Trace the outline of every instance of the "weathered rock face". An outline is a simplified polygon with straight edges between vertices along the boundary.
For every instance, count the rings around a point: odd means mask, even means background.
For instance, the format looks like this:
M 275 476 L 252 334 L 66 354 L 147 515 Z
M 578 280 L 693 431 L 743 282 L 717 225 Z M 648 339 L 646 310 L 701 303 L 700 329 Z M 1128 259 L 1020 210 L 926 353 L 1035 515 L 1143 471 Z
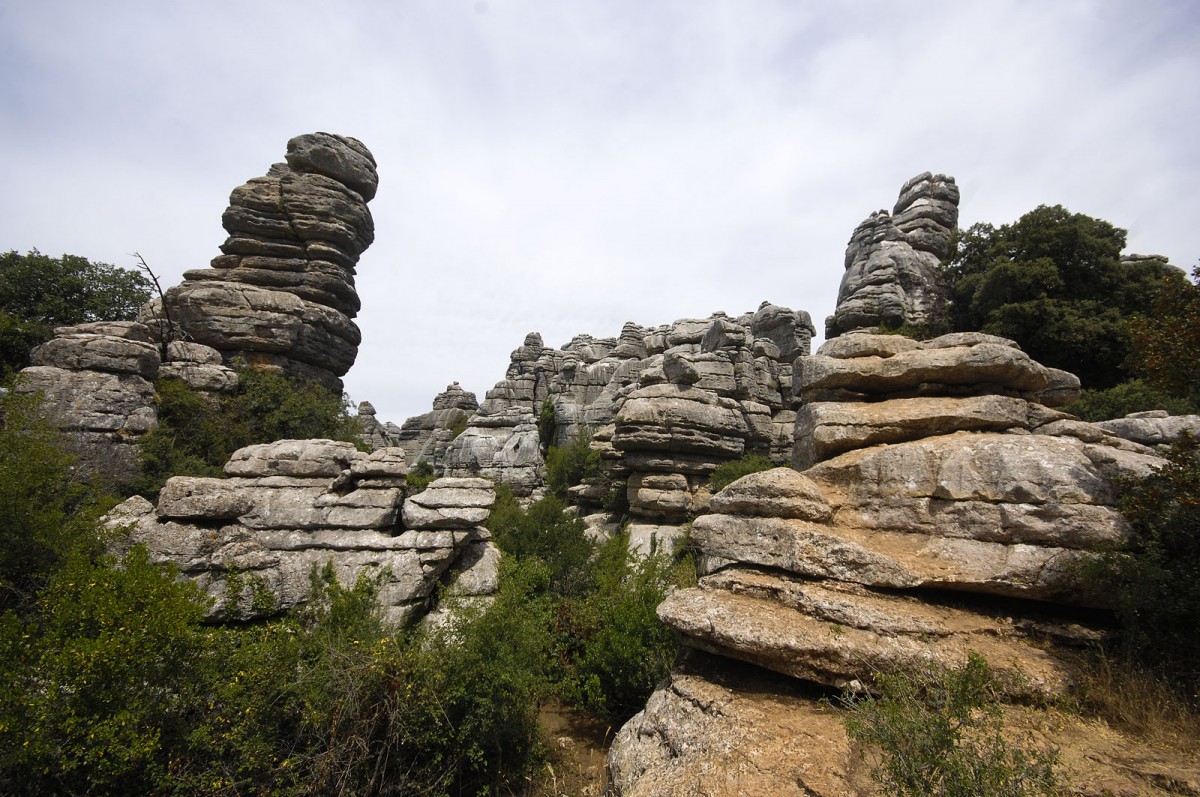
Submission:
M 457 587 L 459 594 L 471 595 L 493 591 L 496 583 L 484 573 L 499 555 L 484 525 L 495 497 L 490 483 L 482 480 L 437 480 L 423 493 L 405 498 L 406 459 L 402 448 L 384 448 L 367 455 L 348 443 L 325 440 L 291 440 L 247 447 L 236 452 L 225 466 L 226 478 L 173 477 L 164 486 L 156 508 L 142 498 L 132 498 L 110 513 L 108 525 L 131 527 L 127 542 L 144 544 L 155 561 L 169 561 L 202 586 L 213 601 L 211 616 L 217 619 L 248 619 L 289 609 L 309 599 L 311 571 L 331 561 L 341 582 L 351 585 L 363 571 L 380 578 L 380 600 L 386 615 L 395 623 L 405 622 L 425 609 L 438 584 L 456 569 L 470 570 L 473 575 Z
M 819 763 L 810 753 L 758 761 L 749 771 L 764 784 L 762 794 L 853 793 L 854 767 L 843 758 L 845 733 L 825 724 L 817 707 L 803 697 L 784 699 L 754 685 L 742 694 L 719 674 L 721 659 L 731 659 L 820 687 L 869 689 L 880 674 L 921 672 L 931 665 L 960 666 L 972 650 L 986 657 L 1010 697 L 1024 699 L 1060 696 L 1072 680 L 1060 648 L 1097 642 L 1105 633 L 1078 608 L 1103 606 L 1107 597 L 1083 589 L 1076 565 L 1100 548 L 1123 543 L 1127 526 L 1115 508 L 1115 479 L 1143 475 L 1164 462 L 1150 449 L 1047 407 L 1039 399 L 1077 390 L 1079 384 L 1032 361 L 1009 341 L 978 335 L 956 335 L 923 343 L 858 332 L 829 341 L 817 355 L 796 361 L 794 393 L 808 400 L 799 406 L 795 432 L 796 466 L 744 476 L 711 499 L 708 513 L 693 521 L 692 538 L 705 572 L 697 587 L 672 593 L 657 610 L 688 648 L 712 656 L 704 673 L 685 663 L 618 735 L 610 756 L 610 772 L 619 794 L 684 793 L 721 760 L 755 755 L 741 739 L 775 750 L 787 740 L 747 726 L 762 701 L 779 700 L 778 717 L 801 717 L 829 750 Z
M 361 334 L 352 320 L 361 305 L 354 288 L 355 267 L 361 254 L 373 242 L 374 224 L 366 203 L 375 196 L 378 180 L 373 156 L 357 139 L 317 132 L 289 140 L 286 163 L 273 165 L 264 177 L 255 178 L 233 191 L 221 222 L 230 234 L 210 268 L 186 271 L 183 283 L 168 290 L 164 301 L 177 336 L 218 349 L 226 361 L 239 356 L 253 364 L 276 366 L 341 391 L 340 378 L 354 362 Z M 163 308 L 152 302 L 143 319 L 156 330 L 164 319 Z
M 390 422 L 382 422 L 377 419 L 375 407 L 369 402 L 363 400 L 357 407 L 357 421 L 362 431 L 360 439 L 373 450 L 399 446 L 400 427 Z
M 942 300 L 936 278 L 936 270 L 940 262 L 950 256 L 950 242 L 957 227 L 959 192 L 953 178 L 926 172 L 906 182 L 890 216 L 884 209 L 872 214 L 853 233 L 846 252 L 844 272 L 835 313 L 826 320 L 826 337 L 832 338 L 849 331 L 876 328 L 880 326 L 923 325 L 932 318 Z
M 407 419 L 397 430 L 395 444 L 403 448 L 411 462 L 426 462 L 437 470 L 443 466 L 448 446 L 455 437 L 456 425 L 460 427 L 480 408 L 474 393 L 465 390 L 455 381 L 435 398 L 430 412 Z
M 510 484 L 519 495 L 530 495 L 542 487 L 544 459 L 538 425 L 544 406 L 554 411 L 553 445 L 570 442 L 582 427 L 594 431 L 593 447 L 601 452 L 601 474 L 572 490 L 576 502 L 595 507 L 614 490 L 625 491 L 633 518 L 647 526 L 646 539 L 657 541 L 678 536 L 659 531 L 662 525 L 676 525 L 701 508 L 707 497 L 703 484 L 716 465 L 752 452 L 786 462 L 792 445 L 791 360 L 808 352 L 814 330 L 807 314 L 764 302 L 757 311 L 734 318 L 719 313 L 706 319 L 686 319 L 652 329 L 626 324 L 619 338 L 576 337 L 561 350 L 547 348 L 538 334 L 531 334 L 512 355 L 506 378 L 490 391 L 463 433 L 446 447 L 444 465 L 446 475 L 480 475 Z
M 1169 446 L 1185 434 L 1200 437 L 1200 415 L 1172 416 L 1162 410 L 1131 413 L 1123 418 L 1099 422 L 1094 425 L 1107 432 L 1133 442 L 1148 446 L 1160 447 Z
M 160 373 L 160 353 L 146 326 L 133 322 L 95 322 L 56 329 L 54 338 L 31 352 L 32 366 L 23 370 L 15 388 L 18 392 L 42 394 L 44 412 L 68 434 L 85 467 L 119 483 L 135 476 L 138 461 L 137 440 L 157 424 L 152 381 Z

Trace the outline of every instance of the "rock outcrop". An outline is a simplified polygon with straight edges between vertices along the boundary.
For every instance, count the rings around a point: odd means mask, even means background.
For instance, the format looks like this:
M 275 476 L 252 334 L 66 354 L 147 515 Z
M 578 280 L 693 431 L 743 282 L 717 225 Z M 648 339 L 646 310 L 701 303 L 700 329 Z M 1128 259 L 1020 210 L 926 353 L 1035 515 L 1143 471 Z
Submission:
M 943 298 L 937 284 L 936 271 L 941 261 L 950 257 L 952 236 L 957 228 L 959 191 L 952 177 L 925 172 L 906 181 L 890 216 L 885 209 L 873 213 L 856 228 L 846 249 L 845 268 L 834 314 L 826 320 L 826 337 L 832 339 L 848 331 L 907 326 L 920 327 L 933 319 Z
M 152 381 L 158 376 L 161 365 L 159 351 L 146 327 L 136 322 L 95 322 L 55 329 L 55 337 L 31 352 L 32 366 L 23 369 L 15 386 L 16 392 L 41 394 L 44 413 L 65 431 L 85 467 L 115 482 L 125 481 L 136 475 L 138 459 L 137 440 L 157 424 Z
M 445 448 L 444 470 L 447 475 L 480 475 L 510 484 L 518 495 L 531 495 L 543 487 L 544 443 L 559 445 L 572 441 L 582 428 L 593 432 L 592 446 L 602 454 L 600 472 L 572 491 L 575 500 L 586 507 L 596 507 L 616 489 L 625 493 L 635 523 L 630 535 L 651 540 L 678 535 L 678 526 L 707 500 L 706 478 L 718 464 L 752 452 L 786 463 L 792 447 L 791 360 L 808 352 L 813 330 L 808 314 L 764 302 L 757 311 L 734 318 L 721 314 L 648 329 L 628 322 L 618 338 L 576 337 L 559 351 L 545 346 L 539 334 L 530 334 L 513 354 L 505 379 L 489 392 L 463 432 Z
M 402 448 L 384 448 L 367 455 L 348 443 L 325 440 L 287 440 L 239 449 L 225 466 L 226 478 L 173 477 L 165 484 L 156 507 L 141 497 L 131 498 L 108 515 L 109 526 L 130 528 L 126 543 L 146 545 L 153 560 L 170 562 L 202 586 L 213 600 L 211 615 L 214 619 L 249 619 L 287 610 L 309 599 L 312 572 L 331 562 L 342 584 L 352 584 L 364 572 L 379 579 L 379 598 L 386 616 L 395 623 L 406 622 L 426 609 L 438 585 L 458 568 L 473 574 L 456 589 L 463 595 L 494 591 L 497 553 L 484 526 L 495 494 L 490 483 L 483 480 L 442 479 L 434 482 L 422 493 L 406 497 L 406 460 Z M 490 562 L 491 576 L 483 572 Z
M 157 301 L 149 306 L 142 319 L 159 334 L 207 345 L 220 351 L 226 363 L 238 356 L 255 365 L 273 366 L 321 382 L 340 393 L 341 379 L 355 360 L 361 334 L 352 320 L 361 306 L 353 283 L 359 255 L 373 242 L 374 225 L 367 203 L 375 196 L 378 180 L 374 159 L 366 147 L 353 138 L 323 133 L 301 135 L 288 142 L 286 162 L 272 166 L 265 176 L 254 178 L 233 191 L 222 221 L 229 235 L 210 268 L 185 271 L 183 283 L 166 291 L 165 310 Z
M 395 444 L 404 449 L 410 462 L 424 462 L 436 469 L 442 469 L 446 456 L 446 451 L 457 432 L 461 431 L 468 419 L 478 411 L 479 405 L 474 393 L 465 390 L 455 381 L 434 398 L 430 412 L 407 419 L 397 430 Z
M 1072 679 L 1060 649 L 1102 640 L 1104 631 L 1087 607 L 1104 606 L 1106 597 L 1083 588 L 1076 565 L 1102 547 L 1121 544 L 1128 530 L 1114 506 L 1116 479 L 1145 474 L 1163 462 L 1153 450 L 1047 407 L 1040 399 L 1064 400 L 1079 384 L 1032 361 L 1007 340 L 964 334 L 921 343 L 857 332 L 826 343 L 817 355 L 796 362 L 794 393 L 802 398 L 795 431 L 796 466 L 745 476 L 711 498 L 708 513 L 693 522 L 692 538 L 705 572 L 697 587 L 672 593 L 659 607 L 658 614 L 694 652 L 615 738 L 609 768 L 620 795 L 681 794 L 741 755 L 754 763 L 746 773 L 758 786 L 729 793 L 847 794 L 858 776 L 842 729 L 802 692 L 804 688 L 871 689 L 880 674 L 924 672 L 930 665 L 960 666 L 972 650 L 986 657 L 1011 698 L 1043 700 L 1063 695 Z M 805 728 L 826 749 L 764 759 L 742 744 L 747 734 L 765 749 L 785 749 L 788 740 L 751 728 L 753 716 L 769 704 L 774 722 Z M 746 664 L 776 674 L 756 677 Z

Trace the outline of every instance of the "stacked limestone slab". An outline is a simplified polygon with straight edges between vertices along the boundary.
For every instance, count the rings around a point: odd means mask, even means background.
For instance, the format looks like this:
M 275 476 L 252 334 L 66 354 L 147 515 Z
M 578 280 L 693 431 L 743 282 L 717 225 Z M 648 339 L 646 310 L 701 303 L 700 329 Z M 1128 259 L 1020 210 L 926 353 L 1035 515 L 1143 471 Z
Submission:
M 15 388 L 18 392 L 39 393 L 44 400 L 43 411 L 67 433 L 86 467 L 116 481 L 125 481 L 136 473 L 138 458 L 136 441 L 157 424 L 152 381 L 159 374 L 161 363 L 159 351 L 146 327 L 134 322 L 96 322 L 55 329 L 55 337 L 31 352 L 32 365 L 22 371 Z
M 856 332 L 836 339 L 796 363 L 794 393 L 802 399 L 796 422 L 796 469 L 781 468 L 744 477 L 717 494 L 691 531 L 706 573 L 695 588 L 670 594 L 657 611 L 693 653 L 617 736 L 610 754 L 610 770 L 619 795 L 689 794 L 744 756 L 756 759 L 745 775 L 755 789 L 730 788 L 726 793 L 847 794 L 856 776 L 843 731 L 802 691 L 806 688 L 870 689 L 880 674 L 923 672 L 931 665 L 960 666 L 972 650 L 986 657 L 1012 698 L 1054 698 L 1068 688 L 1071 673 L 1056 650 L 1098 642 L 1104 634 L 1094 609 L 1106 601 L 1082 586 L 1076 565 L 1102 547 L 1121 544 L 1128 530 L 1114 506 L 1116 480 L 1143 475 L 1164 462 L 1153 450 L 1072 418 L 1045 405 L 1068 400 L 1078 383 L 1033 361 L 1008 341 L 981 335 L 960 335 L 924 342 Z M 779 723 L 806 727 L 825 747 L 764 760 L 743 745 L 748 733 L 770 750 L 785 743 L 774 733 L 749 729 L 749 720 L 763 703 L 775 704 Z M 1116 778 L 1111 749 L 1089 765 Z M 756 677 L 746 664 L 775 674 Z M 1153 794 L 1153 772 L 1141 776 Z
M 425 462 L 436 469 L 440 469 L 445 461 L 446 451 L 455 434 L 454 427 L 465 422 L 478 411 L 479 405 L 474 393 L 465 390 L 455 381 L 433 399 L 431 412 L 409 418 L 396 430 L 394 444 L 404 449 L 410 462 Z
M 174 563 L 183 575 L 198 582 L 213 600 L 211 615 L 214 619 L 247 619 L 287 610 L 309 599 L 312 572 L 331 562 L 342 584 L 353 584 L 363 571 L 379 579 L 379 598 L 386 617 L 399 624 L 424 611 L 438 585 L 455 569 L 470 573 L 458 588 L 463 595 L 486 594 L 495 590 L 497 553 L 484 526 L 495 496 L 491 483 L 480 479 L 440 479 L 418 494 L 406 497 L 406 461 L 402 448 L 384 448 L 367 455 L 348 443 L 325 440 L 292 440 L 252 446 L 236 451 L 225 467 L 226 478 L 173 477 L 165 484 L 156 507 L 140 497 L 128 500 L 110 514 L 109 524 L 130 527 L 129 544 L 145 544 L 154 560 Z
M 186 271 L 183 283 L 166 291 L 166 311 L 157 303 L 148 308 L 144 320 L 160 334 L 208 345 L 220 351 L 226 361 L 240 357 L 253 364 L 279 367 L 292 374 L 314 379 L 340 392 L 340 379 L 354 362 L 361 336 L 352 320 L 361 306 L 353 284 L 359 255 L 373 242 L 374 224 L 367 204 L 375 195 L 379 179 L 372 154 L 357 139 L 326 133 L 300 135 L 288 142 L 286 163 L 274 164 L 265 176 L 254 178 L 233 191 L 222 221 L 229 234 L 211 268 Z
M 826 338 L 834 338 L 848 331 L 873 330 L 879 327 L 921 326 L 933 319 L 943 299 L 937 280 L 937 268 L 951 253 L 951 241 L 957 227 L 959 192 L 953 177 L 925 172 L 910 179 L 904 184 L 891 214 L 884 209 L 873 213 L 856 228 L 846 249 L 845 268 L 834 314 L 826 319 Z
M 537 424 L 544 405 L 553 410 L 555 421 L 554 445 L 571 441 L 582 427 L 594 433 L 593 446 L 601 452 L 601 474 L 574 490 L 576 502 L 595 508 L 615 489 L 627 492 L 635 535 L 677 534 L 678 526 L 708 498 L 703 485 L 718 464 L 753 452 L 787 462 L 792 447 L 791 364 L 797 356 L 808 353 L 813 327 L 807 313 L 764 303 L 757 311 L 734 318 L 720 313 L 705 319 L 686 319 L 651 329 L 628 323 L 617 338 L 576 337 L 559 351 L 545 346 L 540 336 L 532 333 L 512 355 L 506 378 L 489 392 L 465 431 L 446 448 L 444 466 L 448 475 L 480 475 L 509 484 L 519 496 L 536 493 L 544 483 L 544 454 Z

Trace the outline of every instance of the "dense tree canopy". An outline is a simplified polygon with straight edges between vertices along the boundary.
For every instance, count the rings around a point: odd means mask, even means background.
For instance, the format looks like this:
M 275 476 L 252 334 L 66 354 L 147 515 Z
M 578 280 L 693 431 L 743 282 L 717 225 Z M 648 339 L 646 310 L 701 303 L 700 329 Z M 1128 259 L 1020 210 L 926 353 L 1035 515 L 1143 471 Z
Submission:
M 1200 265 L 1192 270 L 1193 281 L 1171 280 L 1163 287 L 1147 314 L 1136 316 L 1130 322 L 1133 338 L 1132 367 L 1153 386 L 1174 396 L 1190 400 L 1193 406 L 1200 406 Z
M 1131 340 L 1127 321 L 1133 314 L 1148 313 L 1161 286 L 1180 278 L 1178 271 L 1155 259 L 1121 261 L 1127 233 L 1106 221 L 1071 212 L 1061 206 L 1040 206 L 1015 222 L 997 227 L 986 223 L 975 224 L 960 235 L 956 254 L 943 273 L 950 293 L 949 323 L 955 330 L 978 330 L 1011 338 L 1039 362 L 1078 374 L 1087 388 L 1111 387 L 1127 378 Z
M 53 258 L 34 249 L 23 255 L 12 250 L 0 255 L 0 373 L 18 370 L 26 365 L 29 349 L 50 338 L 55 326 L 102 320 L 132 320 L 149 297 L 152 285 L 148 279 L 138 272 L 72 255 Z

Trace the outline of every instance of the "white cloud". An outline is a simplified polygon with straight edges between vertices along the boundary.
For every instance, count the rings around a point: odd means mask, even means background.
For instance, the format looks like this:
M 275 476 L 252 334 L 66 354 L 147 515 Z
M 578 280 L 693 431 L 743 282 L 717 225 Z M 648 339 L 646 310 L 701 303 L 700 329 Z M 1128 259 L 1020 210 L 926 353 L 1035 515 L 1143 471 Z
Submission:
M 504 374 L 508 353 L 533 329 L 557 346 L 579 332 L 615 336 L 625 321 L 662 324 L 680 317 L 752 310 L 764 299 L 810 311 L 819 328 L 835 302 L 845 243 L 855 225 L 872 210 L 891 206 L 902 180 L 925 169 L 954 174 L 963 190 L 962 221 L 1010 221 L 1041 203 L 1059 203 L 1130 228 L 1131 250 L 1164 252 L 1186 267 L 1200 254 L 1195 225 L 1197 88 L 1196 15 L 1187 3 L 1151 2 L 849 4 L 774 2 L 537 2 L 533 0 L 401 0 L 397 2 L 109 3 L 85 5 L 45 0 L 37 4 L 0 3 L 0 142 L 9 163 L 0 211 L 0 247 L 72 252 L 125 265 L 136 248 L 171 280 L 211 259 L 225 236 L 218 223 L 231 189 L 281 159 L 288 137 L 321 128 L 359 137 L 374 151 L 381 173 L 380 195 L 372 204 L 378 238 L 359 265 L 364 343 L 346 384 L 355 399 L 370 399 L 392 421 L 426 410 L 435 393 L 455 379 L 481 395 Z

